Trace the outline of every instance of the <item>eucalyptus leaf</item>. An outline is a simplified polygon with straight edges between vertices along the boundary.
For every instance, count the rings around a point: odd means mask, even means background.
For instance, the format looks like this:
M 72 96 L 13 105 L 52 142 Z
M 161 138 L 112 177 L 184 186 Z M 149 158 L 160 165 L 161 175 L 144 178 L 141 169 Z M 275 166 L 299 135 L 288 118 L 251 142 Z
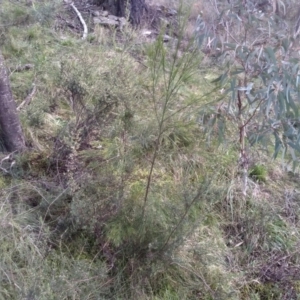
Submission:
M 282 142 L 277 133 L 278 132 L 274 132 L 275 140 L 275 145 L 273 157 L 275 158 L 277 157 L 279 152 L 283 147 Z
M 271 47 L 267 47 L 266 46 L 265 51 L 270 60 L 273 64 L 276 64 L 277 62 L 274 51 Z
M 293 30 L 287 20 L 283 21 L 280 14 L 266 13 L 263 9 L 259 11 L 257 1 L 248 1 L 244 2 L 240 0 L 232 1 L 227 5 L 226 1 L 215 0 L 215 5 L 224 7 L 218 15 L 218 28 L 214 27 L 211 32 L 211 36 L 222 45 L 218 50 L 223 60 L 218 60 L 216 67 L 221 68 L 222 74 L 215 80 L 223 87 L 222 100 L 227 108 L 221 111 L 222 117 L 232 123 L 232 128 L 236 128 L 237 135 L 236 140 L 241 143 L 241 150 L 245 144 L 241 135 L 241 127 L 245 130 L 250 145 L 260 142 L 273 143 L 275 158 L 281 150 L 284 156 L 287 149 L 292 148 L 296 155 L 293 160 L 297 159 L 300 137 L 300 129 L 298 125 L 300 101 L 300 82 L 299 59 L 296 52 L 294 38 L 291 33 Z M 219 136 L 226 139 L 220 119 L 217 128 L 220 132 Z M 279 9 L 286 9 L 284 0 L 275 0 L 279 5 Z M 273 134 L 275 138 L 269 138 Z M 243 124 L 248 125 L 243 128 Z

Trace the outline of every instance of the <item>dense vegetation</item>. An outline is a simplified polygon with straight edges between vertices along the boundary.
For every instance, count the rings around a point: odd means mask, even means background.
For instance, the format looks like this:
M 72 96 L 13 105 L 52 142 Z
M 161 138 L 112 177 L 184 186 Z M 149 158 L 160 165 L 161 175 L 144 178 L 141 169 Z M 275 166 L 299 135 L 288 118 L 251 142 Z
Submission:
M 268 89 L 268 80 L 274 82 L 275 76 L 265 75 L 266 65 L 258 64 L 256 78 L 243 64 L 244 55 L 255 57 L 255 49 L 238 52 L 234 46 L 219 54 L 206 55 L 196 47 L 188 28 L 195 26 L 202 47 L 208 37 L 216 41 L 208 51 L 215 51 L 220 45 L 213 24 L 214 16 L 204 11 L 202 19 L 191 16 L 184 5 L 179 9 L 174 28 L 162 27 L 162 33 L 149 42 L 139 31 L 128 26 L 121 31 L 94 25 L 87 19 L 90 31 L 86 40 L 70 24 L 70 7 L 60 1 L 22 1 L 2 0 L 0 8 L 0 46 L 9 71 L 12 91 L 18 106 L 28 149 L 20 154 L 1 153 L 0 200 L 0 299 L 238 299 L 300 299 L 300 196 L 299 175 L 295 158 L 284 150 L 278 139 L 285 131 L 278 126 L 275 134 L 259 139 L 255 134 L 267 131 L 263 114 L 264 108 L 277 113 L 275 104 L 253 110 L 249 107 L 235 111 L 230 107 L 239 98 L 232 95 L 237 91 L 247 91 L 248 81 L 261 86 L 260 96 Z M 275 40 L 270 38 L 269 51 L 258 56 L 269 63 L 277 59 Z M 291 109 L 287 107 L 285 115 L 279 114 L 283 124 L 297 117 L 297 102 Z M 286 160 L 273 160 L 274 146 L 276 155 L 281 154 L 294 162 L 293 167 L 286 171 Z M 171 36 L 177 36 L 174 42 L 164 43 L 164 29 Z M 227 56 L 232 59 L 229 72 L 222 63 Z M 241 130 L 251 125 L 250 130 L 241 142 Z M 286 69 L 273 69 L 267 74 L 283 74 Z M 254 107 L 262 103 L 263 96 L 256 101 L 252 92 Z M 247 153 L 247 167 L 241 159 L 241 153 Z M 247 24 L 250 38 L 256 29 Z M 248 80 L 238 85 L 242 72 Z M 19 106 L 29 96 L 28 104 Z M 288 141 L 296 152 L 297 145 Z M 252 131 L 256 124 L 260 131 Z M 245 31 L 234 31 L 242 36 Z

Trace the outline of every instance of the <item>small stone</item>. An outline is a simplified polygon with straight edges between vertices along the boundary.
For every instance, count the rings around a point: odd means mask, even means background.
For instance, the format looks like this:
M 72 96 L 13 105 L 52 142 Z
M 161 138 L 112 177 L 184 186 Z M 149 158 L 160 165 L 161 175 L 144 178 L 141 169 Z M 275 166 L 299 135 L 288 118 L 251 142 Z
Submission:
M 166 42 L 168 42 L 172 39 L 169 35 L 165 34 L 163 37 L 163 41 Z
M 122 17 L 120 17 L 119 20 L 119 26 L 120 30 L 122 30 L 124 26 L 128 25 L 127 24 L 127 22 L 126 18 Z
M 95 24 L 97 24 L 109 26 L 118 26 L 119 24 L 118 20 L 114 20 L 106 17 L 94 17 L 93 20 Z
M 105 10 L 101 12 L 101 16 L 106 17 L 109 15 L 109 12 Z
M 100 16 L 100 12 L 98 11 L 92 11 L 92 15 L 95 17 L 96 17 Z
M 119 20 L 119 17 L 118 17 L 114 15 L 109 15 L 106 17 L 112 20 L 116 20 L 115 21 Z
M 148 30 L 143 30 L 142 33 L 142 35 L 146 36 L 150 36 L 152 33 L 152 31 Z
M 169 17 L 177 15 L 177 11 L 174 9 L 168 9 L 166 13 L 166 16 Z

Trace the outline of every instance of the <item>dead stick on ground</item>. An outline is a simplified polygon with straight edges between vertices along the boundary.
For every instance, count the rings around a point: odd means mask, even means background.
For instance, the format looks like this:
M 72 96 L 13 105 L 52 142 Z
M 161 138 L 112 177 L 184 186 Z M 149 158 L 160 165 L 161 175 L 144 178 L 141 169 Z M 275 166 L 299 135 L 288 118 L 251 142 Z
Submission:
M 22 109 L 25 105 L 29 105 L 29 104 L 31 101 L 36 91 L 36 86 L 34 83 L 33 86 L 32 90 L 27 96 L 25 99 L 17 108 L 18 111 Z
M 77 15 L 83 27 L 83 34 L 82 39 L 85 40 L 87 38 L 88 30 L 86 23 L 83 18 L 81 14 L 72 1 L 70 4 L 70 6 L 73 8 Z

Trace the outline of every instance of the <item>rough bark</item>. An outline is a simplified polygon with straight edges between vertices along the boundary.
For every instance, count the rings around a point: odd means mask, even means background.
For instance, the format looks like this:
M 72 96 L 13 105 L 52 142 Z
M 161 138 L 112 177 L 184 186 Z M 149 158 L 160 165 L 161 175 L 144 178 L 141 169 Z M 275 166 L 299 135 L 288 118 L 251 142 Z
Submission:
M 131 0 L 130 21 L 131 20 L 132 25 L 136 26 L 140 25 L 143 14 L 145 7 L 145 0 Z
M 123 0 L 117 0 L 115 6 L 116 4 L 116 12 L 117 16 L 121 17 L 125 17 L 125 1 Z
M 300 33 L 300 8 L 299 8 L 296 15 L 296 20 L 294 30 L 294 37 L 295 39 L 299 37 Z
M 114 0 L 116 1 L 110 0 L 106 0 L 98 2 L 104 7 L 104 9 L 108 10 L 113 14 L 115 14 L 120 17 L 126 17 L 125 15 L 126 11 L 126 7 L 130 8 L 130 20 L 133 26 L 138 26 L 141 22 L 142 17 L 145 9 L 146 9 L 146 5 L 145 0 Z
M 12 95 L 8 74 L 6 68 L 4 64 L 4 59 L 0 51 L 0 136 L 4 143 L 6 150 L 10 152 L 15 151 L 21 151 L 25 149 L 25 141 L 18 114 L 15 102 Z

